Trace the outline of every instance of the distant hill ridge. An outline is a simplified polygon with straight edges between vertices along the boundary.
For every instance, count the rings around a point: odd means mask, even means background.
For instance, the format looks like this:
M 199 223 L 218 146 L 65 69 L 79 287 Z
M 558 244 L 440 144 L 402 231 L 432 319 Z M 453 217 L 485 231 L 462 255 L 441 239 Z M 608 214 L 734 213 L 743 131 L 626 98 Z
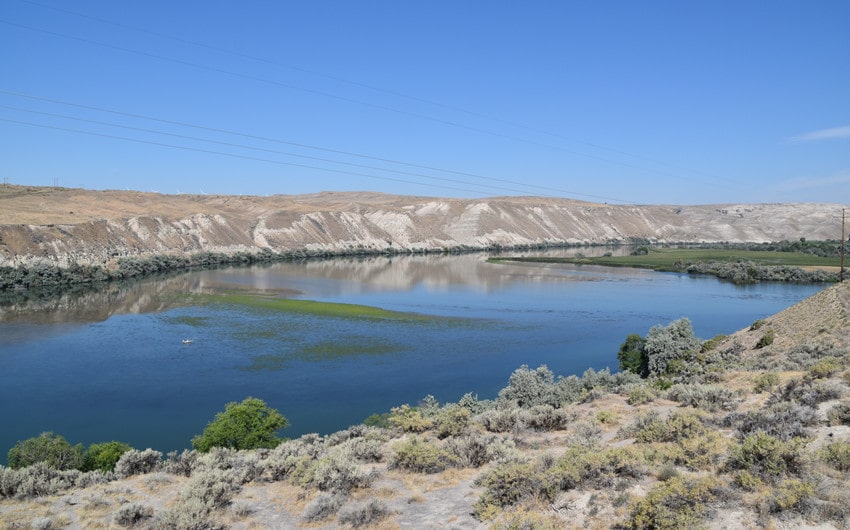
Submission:
M 124 256 L 209 252 L 221 253 L 270 251 L 279 252 L 304 251 L 333 253 L 393 251 L 397 252 L 572 244 L 601 244 L 643 239 L 655 242 L 754 242 L 807 239 L 834 239 L 841 233 L 837 220 L 842 205 L 814 203 L 699 205 L 612 205 L 542 197 L 497 197 L 481 199 L 454 199 L 359 192 L 328 192 L 310 195 L 240 196 L 210 195 L 169 195 L 130 191 L 106 191 L 9 185 L 0 187 L 0 266 L 30 265 L 41 262 L 56 264 L 107 265 Z

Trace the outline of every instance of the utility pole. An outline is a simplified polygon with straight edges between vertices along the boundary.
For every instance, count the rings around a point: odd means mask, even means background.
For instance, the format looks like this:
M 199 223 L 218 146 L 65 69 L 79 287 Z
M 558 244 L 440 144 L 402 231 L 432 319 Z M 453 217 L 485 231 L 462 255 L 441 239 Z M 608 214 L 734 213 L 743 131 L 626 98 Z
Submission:
M 840 282 L 844 282 L 844 275 L 845 269 L 844 265 L 845 261 L 845 249 L 846 245 L 845 226 L 845 219 L 846 209 L 842 208 L 842 233 L 841 240 L 842 238 L 841 247 L 841 260 L 839 280 Z

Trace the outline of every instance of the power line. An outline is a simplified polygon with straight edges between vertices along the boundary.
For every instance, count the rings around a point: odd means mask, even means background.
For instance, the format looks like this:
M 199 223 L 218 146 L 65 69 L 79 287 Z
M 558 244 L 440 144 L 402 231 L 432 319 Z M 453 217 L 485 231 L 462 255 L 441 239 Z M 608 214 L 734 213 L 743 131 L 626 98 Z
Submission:
M 115 45 L 80 37 L 34 27 L 0 19 L 0 23 L 27 30 L 63 38 L 168 62 L 176 63 L 181 65 L 267 84 L 360 105 L 442 124 L 482 134 L 563 152 L 578 156 L 589 158 L 643 172 L 650 172 L 680 178 L 687 178 L 681 175 L 667 171 L 652 170 L 631 164 L 596 155 L 573 150 L 562 147 L 475 127 L 454 121 L 441 119 L 418 113 L 338 95 L 320 90 L 302 87 L 295 85 L 265 78 L 183 60 Z
M 484 184 L 475 184 L 465 181 L 432 176 L 424 174 L 396 170 L 317 157 L 264 148 L 185 135 L 100 121 L 81 118 L 59 114 L 1 105 L 0 108 L 65 119 L 106 126 L 179 138 L 216 144 L 225 146 L 251 150 L 332 163 L 366 169 L 375 170 L 448 182 L 463 184 L 471 184 L 482 187 L 517 193 L 526 193 L 526 191 Z
M 68 106 L 161 123 L 236 136 L 255 140 L 259 140 L 321 151 L 388 163 L 468 177 L 506 184 L 515 185 L 572 196 L 577 196 L 600 200 L 616 202 L 627 204 L 634 204 L 632 201 L 590 194 L 580 193 L 562 189 L 523 183 L 516 181 L 485 176 L 472 173 L 456 171 L 425 165 L 416 164 L 385 158 L 372 156 L 273 138 L 217 128 L 197 125 L 178 121 L 156 118 L 148 116 L 109 109 L 15 92 L 0 89 L 0 93 L 18 97 Z
M 404 183 L 448 189 L 470 193 L 494 196 L 492 194 L 479 191 L 442 185 L 430 184 L 388 177 L 384 177 L 362 173 L 321 167 L 250 156 L 211 150 L 152 141 L 68 128 L 22 121 L 5 118 L 0 118 L 0 121 L 61 131 L 83 134 L 92 136 L 122 140 L 144 144 L 202 153 L 263 162 L 294 167 L 317 170 L 347 175 L 357 176 Z
M 513 121 L 420 97 L 333 75 L 240 52 L 225 48 L 135 26 L 101 18 L 58 7 L 46 5 L 32 0 L 17 0 L 20 2 L 89 20 L 197 47 L 237 57 L 297 71 L 362 88 L 435 106 L 508 125 L 514 127 L 576 143 L 664 166 L 704 175 L 715 179 L 729 181 L 725 178 L 701 171 L 697 171 L 644 156 L 605 146 L 592 142 L 567 136 Z

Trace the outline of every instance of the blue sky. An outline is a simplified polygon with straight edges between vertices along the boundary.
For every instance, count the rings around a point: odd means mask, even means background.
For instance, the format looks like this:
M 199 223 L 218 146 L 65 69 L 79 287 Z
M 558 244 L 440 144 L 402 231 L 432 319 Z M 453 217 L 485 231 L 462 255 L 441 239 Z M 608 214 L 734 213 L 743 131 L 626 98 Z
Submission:
M 626 2 L 382 1 L 109 1 L 3 0 L 0 19 L 0 183 L 187 193 L 267 195 L 359 190 L 415 195 L 461 197 L 536 195 L 616 203 L 849 202 L 850 192 L 850 4 L 847 0 L 799 1 Z

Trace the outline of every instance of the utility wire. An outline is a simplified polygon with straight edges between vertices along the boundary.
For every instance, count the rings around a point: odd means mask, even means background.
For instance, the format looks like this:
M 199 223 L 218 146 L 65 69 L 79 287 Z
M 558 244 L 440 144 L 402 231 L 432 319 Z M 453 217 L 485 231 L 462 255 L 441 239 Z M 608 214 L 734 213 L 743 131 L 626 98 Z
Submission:
M 217 52 L 270 65 L 289 69 L 362 88 L 454 111 L 504 124 L 510 126 L 580 144 L 667 167 L 707 176 L 718 180 L 729 181 L 729 179 L 702 171 L 698 171 L 629 152 L 538 128 L 463 108 L 349 79 L 289 64 L 283 63 L 217 46 L 190 40 L 181 37 L 97 17 L 58 7 L 46 5 L 32 0 L 17 0 L 20 2 L 112 26 Z
M 324 171 L 340 174 L 365 177 L 389 181 L 448 189 L 483 195 L 495 196 L 494 194 L 486 193 L 480 191 L 448 186 L 432 184 L 427 184 L 419 182 L 355 172 L 301 164 L 251 156 L 178 145 L 94 132 L 17 120 L 0 117 L 0 121 L 17 124 L 88 135 L 92 136 L 122 140 L 144 144 L 202 153 L 263 162 L 287 166 Z
M 80 108 L 172 125 L 225 134 L 246 138 L 299 147 L 348 156 L 434 171 L 513 185 L 517 185 L 561 194 L 569 196 L 579 196 L 593 199 L 616 202 L 627 204 L 634 204 L 633 202 L 615 198 L 577 192 L 556 188 L 524 183 L 517 181 L 484 176 L 472 173 L 456 171 L 425 165 L 416 164 L 385 158 L 366 155 L 345 151 L 250 134 L 229 130 L 203 126 L 176 121 L 162 119 L 131 113 L 37 96 L 0 89 L 0 93 L 23 98 Z
M 420 173 L 402 171 L 355 163 L 340 161 L 270 149 L 185 135 L 100 121 L 70 116 L 3 105 L 0 108 L 29 113 L 106 126 L 191 140 L 244 149 L 326 162 L 354 167 L 381 171 L 442 181 L 469 185 L 470 184 L 481 187 L 494 189 L 516 193 L 525 193 L 527 191 L 484 184 L 476 184 L 461 180 L 437 177 Z
M 643 172 L 648 172 L 680 178 L 686 178 L 679 174 L 666 171 L 651 170 L 646 168 L 605 157 L 573 150 L 562 147 L 475 127 L 454 121 L 437 118 L 418 113 L 338 95 L 315 89 L 306 88 L 291 84 L 256 76 L 151 53 L 132 49 L 75 36 L 34 27 L 0 19 L 0 23 L 27 30 L 90 44 L 181 65 L 290 89 L 351 103 L 434 122 L 482 134 L 546 148 L 593 159 Z

